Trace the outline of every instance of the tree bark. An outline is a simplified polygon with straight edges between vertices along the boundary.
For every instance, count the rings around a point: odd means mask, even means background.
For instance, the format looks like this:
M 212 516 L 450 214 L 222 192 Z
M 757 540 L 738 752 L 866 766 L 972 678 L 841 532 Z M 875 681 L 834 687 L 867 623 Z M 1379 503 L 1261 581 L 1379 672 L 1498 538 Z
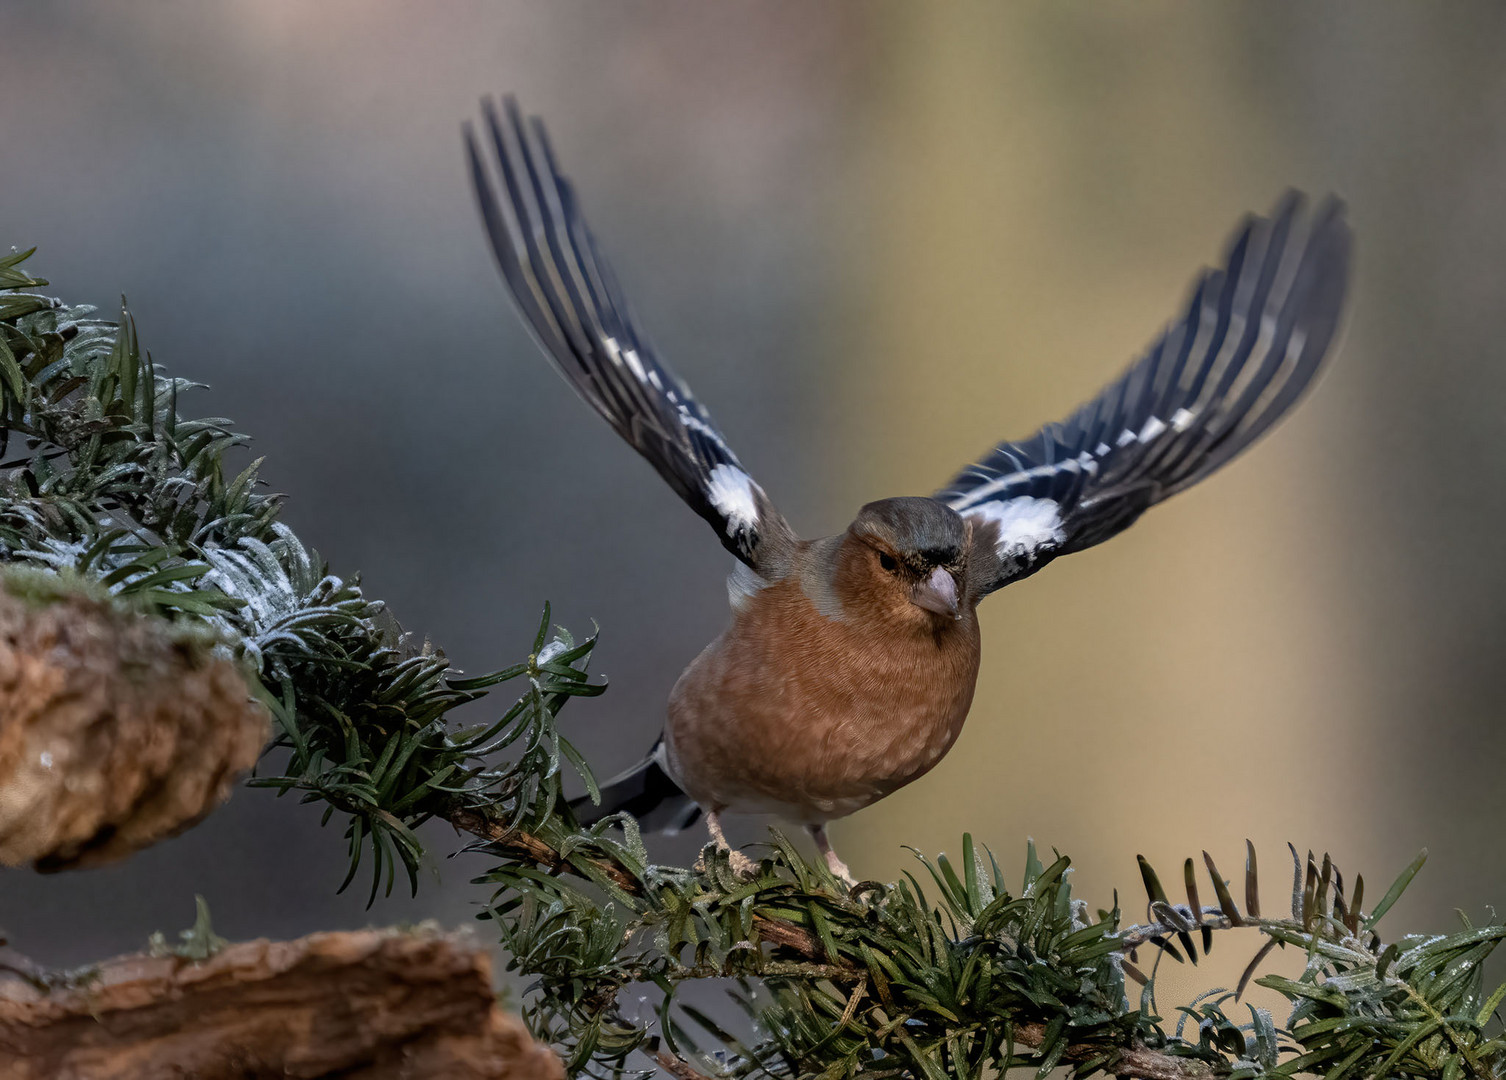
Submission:
M 100 598 L 68 593 L 41 572 L 26 573 L 11 567 L 0 580 L 0 864 L 56 870 L 115 861 L 194 825 L 228 797 L 239 775 L 253 766 L 268 737 L 268 712 L 252 698 L 239 666 L 216 651 L 210 634 L 118 609 Z
M 0 978 L 0 1075 L 12 1080 L 118 1080 L 146 1077 L 191 1077 L 195 1080 L 255 1080 L 276 1077 L 382 1080 L 564 1080 L 561 1062 L 549 1049 L 534 1042 L 520 1021 L 498 1010 L 491 982 L 490 955 L 462 937 L 388 930 L 316 934 L 290 942 L 255 941 L 229 946 L 201 963 L 174 956 L 131 955 L 107 962 L 85 979 L 45 990 L 20 977 Z

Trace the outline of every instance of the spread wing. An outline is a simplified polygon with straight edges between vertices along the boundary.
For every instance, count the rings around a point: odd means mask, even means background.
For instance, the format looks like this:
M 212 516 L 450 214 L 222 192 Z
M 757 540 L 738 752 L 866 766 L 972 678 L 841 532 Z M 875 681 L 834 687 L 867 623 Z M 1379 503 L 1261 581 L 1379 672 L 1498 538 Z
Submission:
M 538 342 L 579 395 L 649 462 L 679 495 L 716 530 L 724 546 L 755 570 L 768 569 L 769 557 L 789 549 L 793 534 L 758 484 L 744 470 L 706 410 L 655 353 L 646 340 L 580 212 L 571 184 L 560 174 L 541 121 L 526 123 L 509 97 L 500 116 L 491 101 L 483 102 L 484 138 L 492 152 L 489 162 L 469 124 L 465 136 L 474 186 L 493 252 L 515 303 Z
M 1292 407 L 1315 378 L 1333 337 L 1346 289 L 1350 235 L 1339 200 L 1327 199 L 1304 228 L 1302 196 L 1288 192 L 1270 218 L 1250 217 L 1235 234 L 1221 269 L 1203 272 L 1185 312 L 1124 375 L 1062 423 L 1049 424 L 1025 441 L 1002 443 L 981 461 L 963 470 L 937 497 L 988 530 L 998 565 L 986 567 L 978 587 L 986 593 L 1036 571 L 1052 558 L 1098 544 L 1129 526 L 1149 507 L 1202 480 L 1246 448 Z

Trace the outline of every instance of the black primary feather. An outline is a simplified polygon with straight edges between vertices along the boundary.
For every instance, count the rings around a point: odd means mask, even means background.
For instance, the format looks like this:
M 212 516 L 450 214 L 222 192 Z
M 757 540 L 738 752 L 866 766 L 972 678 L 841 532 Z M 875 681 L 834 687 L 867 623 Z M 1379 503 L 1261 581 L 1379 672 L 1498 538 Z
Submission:
M 1185 314 L 1121 377 L 1062 423 L 1048 424 L 1026 441 L 1002 443 L 982 461 L 965 469 L 937 497 L 962 514 L 1000 521 L 999 567 L 992 590 L 1035 572 L 1055 557 L 1096 545 L 1129 526 L 1149 507 L 1202 480 L 1256 440 L 1298 400 L 1317 374 L 1333 337 L 1345 295 L 1351 237 L 1339 199 L 1324 200 L 1306 229 L 1301 228 L 1303 198 L 1289 191 L 1270 218 L 1250 217 L 1235 234 L 1221 269 L 1206 271 L 1196 284 Z M 1008 543 L 1011 520 L 1017 542 Z
M 571 184 L 558 170 L 544 127 L 536 118 L 526 125 L 514 101 L 506 98 L 501 116 L 489 100 L 482 105 L 495 173 L 488 166 L 471 126 L 464 131 L 473 183 L 496 260 L 515 303 L 540 344 L 581 397 L 650 462 L 682 499 L 715 528 L 724 546 L 755 569 L 768 569 L 768 557 L 784 553 L 793 538 L 785 522 L 744 470 L 706 410 L 677 376 L 661 361 L 638 328 L 627 303 L 580 212 Z

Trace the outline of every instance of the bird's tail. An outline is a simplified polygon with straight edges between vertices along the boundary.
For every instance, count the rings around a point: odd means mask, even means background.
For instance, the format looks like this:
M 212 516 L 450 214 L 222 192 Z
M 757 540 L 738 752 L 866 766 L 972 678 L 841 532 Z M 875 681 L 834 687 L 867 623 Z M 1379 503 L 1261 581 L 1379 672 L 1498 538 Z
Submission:
M 581 825 L 589 825 L 611 814 L 626 813 L 635 818 L 643 831 L 674 834 L 694 823 L 700 817 L 700 807 L 685 794 L 663 768 L 663 743 L 661 739 L 646 758 L 636 765 L 601 785 L 599 804 L 593 804 L 588 795 L 572 800 L 569 805 Z

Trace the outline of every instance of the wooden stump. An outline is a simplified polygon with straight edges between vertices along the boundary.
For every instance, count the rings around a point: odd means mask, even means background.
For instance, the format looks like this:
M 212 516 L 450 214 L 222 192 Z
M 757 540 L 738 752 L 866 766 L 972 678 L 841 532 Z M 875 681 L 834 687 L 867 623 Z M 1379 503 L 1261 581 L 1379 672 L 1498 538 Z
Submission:
M 167 621 L 119 610 L 104 600 L 62 592 L 49 596 L 27 595 L 28 574 L 12 570 L 0 584 L 0 863 L 54 870 L 113 861 L 192 826 L 227 798 L 238 774 L 252 767 L 268 737 L 267 710 L 251 700 L 243 674 L 205 631 L 180 628 Z
M 534 1042 L 518 1020 L 498 1010 L 491 982 L 490 958 L 484 949 L 462 937 L 388 930 L 316 934 L 290 942 L 255 941 L 229 946 L 201 963 L 174 956 L 131 955 L 107 962 L 77 985 L 44 990 L 18 977 L 0 979 L 0 1075 L 10 1080 L 133 1080 L 171 1077 L 198 1080 L 251 1080 L 277 1078 L 370 1080 L 564 1080 L 562 1064 L 550 1050 Z

